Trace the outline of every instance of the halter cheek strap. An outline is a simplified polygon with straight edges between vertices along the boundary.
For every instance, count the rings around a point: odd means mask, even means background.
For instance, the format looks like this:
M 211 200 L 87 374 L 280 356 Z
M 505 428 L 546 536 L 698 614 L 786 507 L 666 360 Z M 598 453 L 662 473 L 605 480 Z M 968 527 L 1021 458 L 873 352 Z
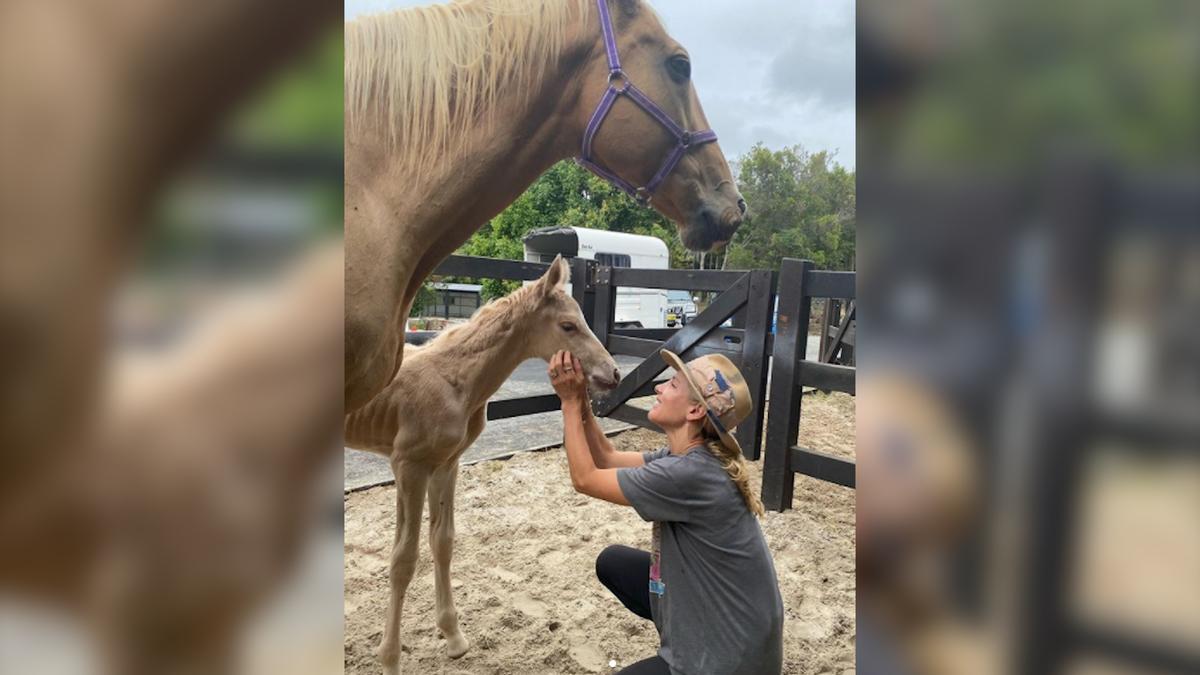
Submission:
M 649 203 L 655 191 L 667 177 L 690 148 L 717 140 L 716 134 L 710 129 L 699 131 L 687 131 L 679 125 L 663 110 L 631 82 L 621 67 L 613 27 L 606 0 L 597 0 L 602 31 L 610 70 L 608 85 L 587 126 L 583 138 L 581 155 L 575 161 L 618 187 L 644 205 Z M 662 125 L 676 139 L 676 144 L 646 186 L 636 187 L 593 160 L 592 147 L 595 135 L 617 99 L 624 95 Z

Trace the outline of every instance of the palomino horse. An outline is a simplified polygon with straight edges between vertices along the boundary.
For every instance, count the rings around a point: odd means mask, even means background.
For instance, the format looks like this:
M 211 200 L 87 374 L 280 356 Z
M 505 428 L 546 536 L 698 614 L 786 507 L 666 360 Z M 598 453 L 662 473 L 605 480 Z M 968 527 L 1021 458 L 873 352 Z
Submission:
M 687 51 L 668 35 L 650 7 L 639 0 L 462 0 L 453 3 L 366 17 L 346 24 L 345 240 L 346 246 L 345 411 L 354 411 L 385 386 L 402 362 L 402 324 L 425 277 L 487 220 L 508 205 L 545 170 L 558 161 L 572 156 L 676 222 L 682 242 L 697 252 L 725 244 L 740 225 L 745 207 L 692 86 Z
M 378 655 L 387 673 L 399 672 L 400 645 L 399 626 L 406 590 L 414 573 L 423 505 L 427 495 L 431 507 L 430 540 L 435 566 L 436 624 L 447 640 L 448 654 L 455 659 L 466 653 L 469 644 L 461 632 L 451 593 L 449 571 L 454 537 L 453 502 L 459 457 L 484 430 L 487 401 L 522 361 L 531 358 L 549 359 L 556 351 L 566 349 L 579 356 L 593 388 L 612 389 L 620 379 L 614 361 L 587 326 L 577 303 L 564 291 L 567 265 L 558 257 L 540 280 L 480 309 L 468 324 L 450 329 L 426 345 L 412 351 L 391 383 L 369 403 L 345 418 L 345 444 L 390 457 L 397 484 L 397 523 L 390 565 L 391 595 L 386 624 Z

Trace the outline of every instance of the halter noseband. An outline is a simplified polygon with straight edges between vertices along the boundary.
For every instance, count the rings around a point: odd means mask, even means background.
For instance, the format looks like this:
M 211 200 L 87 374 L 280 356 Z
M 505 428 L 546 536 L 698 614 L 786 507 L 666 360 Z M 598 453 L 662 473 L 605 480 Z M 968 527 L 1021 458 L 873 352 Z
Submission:
M 710 129 L 701 131 L 688 131 L 683 129 L 665 112 L 630 81 L 620 64 L 613 27 L 606 0 L 597 0 L 601 24 L 610 70 L 608 85 L 588 124 L 583 137 L 581 156 L 576 159 L 577 163 L 610 182 L 644 205 L 649 203 L 655 191 L 675 167 L 687 151 L 692 147 L 717 140 L 715 132 Z M 592 146 L 595 135 L 615 102 L 620 95 L 625 95 L 669 131 L 676 138 L 676 145 L 663 162 L 648 184 L 642 187 L 636 187 L 592 160 Z

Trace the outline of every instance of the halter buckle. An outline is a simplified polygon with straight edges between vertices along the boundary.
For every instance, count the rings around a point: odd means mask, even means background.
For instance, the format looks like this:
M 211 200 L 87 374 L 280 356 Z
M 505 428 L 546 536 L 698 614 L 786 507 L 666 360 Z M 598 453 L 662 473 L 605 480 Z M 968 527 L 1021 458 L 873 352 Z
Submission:
M 634 198 L 637 203 L 642 206 L 648 207 L 652 199 L 652 194 L 645 186 L 637 188 L 634 194 Z
M 624 94 L 628 89 L 631 83 L 628 77 L 622 69 L 611 70 L 608 79 L 609 85 L 619 94 Z M 619 86 L 616 85 L 617 82 L 621 82 Z
M 684 131 L 681 135 L 679 139 L 679 143 L 683 148 L 687 148 L 691 145 L 692 139 L 692 133 L 689 131 Z

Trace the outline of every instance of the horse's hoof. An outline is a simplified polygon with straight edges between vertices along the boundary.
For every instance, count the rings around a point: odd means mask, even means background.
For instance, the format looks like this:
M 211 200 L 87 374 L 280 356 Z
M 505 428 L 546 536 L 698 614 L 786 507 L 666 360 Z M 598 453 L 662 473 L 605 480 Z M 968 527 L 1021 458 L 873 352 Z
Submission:
M 456 660 L 466 654 L 469 649 L 470 645 L 468 640 L 460 634 L 447 638 L 447 652 L 449 657 Z
M 402 659 L 402 655 L 399 649 L 393 658 L 390 654 L 385 654 L 383 649 L 379 649 L 376 653 L 377 658 L 381 665 L 384 675 L 401 675 L 402 671 L 401 663 Z

